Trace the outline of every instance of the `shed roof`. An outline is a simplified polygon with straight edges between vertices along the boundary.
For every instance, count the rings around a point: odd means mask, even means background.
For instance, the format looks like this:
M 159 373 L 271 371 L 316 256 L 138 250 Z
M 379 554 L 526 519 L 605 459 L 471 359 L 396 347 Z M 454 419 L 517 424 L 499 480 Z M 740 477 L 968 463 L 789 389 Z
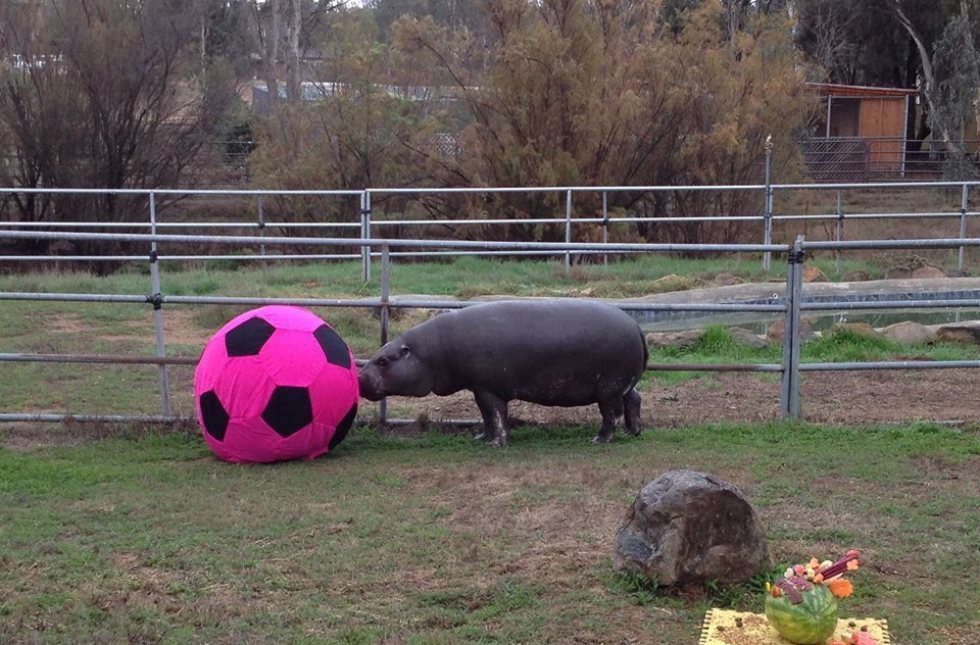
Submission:
M 899 97 L 914 96 L 918 94 L 918 90 L 905 88 L 894 88 L 876 87 L 822 83 L 807 83 L 808 87 L 816 91 L 822 96 L 845 97 L 859 98 L 864 97 Z

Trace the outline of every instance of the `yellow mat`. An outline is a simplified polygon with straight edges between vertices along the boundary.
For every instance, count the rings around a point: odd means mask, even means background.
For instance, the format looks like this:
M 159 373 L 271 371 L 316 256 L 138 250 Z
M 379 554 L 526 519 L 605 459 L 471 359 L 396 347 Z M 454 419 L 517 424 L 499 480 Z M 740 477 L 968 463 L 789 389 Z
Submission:
M 698 645 L 790 645 L 770 626 L 764 614 L 719 609 L 712 609 L 707 612 Z M 886 620 L 869 618 L 843 618 L 838 621 L 838 626 L 832 637 L 841 640 L 850 636 L 853 631 L 866 631 L 876 638 L 879 645 L 887 645 L 891 643 Z

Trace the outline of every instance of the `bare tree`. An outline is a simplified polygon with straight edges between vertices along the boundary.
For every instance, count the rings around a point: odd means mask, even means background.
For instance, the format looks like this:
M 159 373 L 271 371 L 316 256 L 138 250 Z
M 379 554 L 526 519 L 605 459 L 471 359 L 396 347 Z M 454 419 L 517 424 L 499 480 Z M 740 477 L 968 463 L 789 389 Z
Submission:
M 183 72 L 198 68 L 195 62 L 198 16 L 178 13 L 179 0 L 161 0 L 134 3 L 123 0 L 40 0 L 6 5 L 0 13 L 3 58 L 20 61 L 18 65 L 0 72 L 0 122 L 5 123 L 16 160 L 10 180 L 23 187 L 54 187 L 117 188 L 175 186 L 201 148 L 208 143 L 232 94 L 232 86 L 215 77 L 208 82 L 189 82 Z M 20 217 L 31 221 L 69 220 L 78 216 L 81 207 L 110 222 L 127 213 L 118 195 L 108 192 L 85 200 L 76 196 L 23 197 L 17 205 Z

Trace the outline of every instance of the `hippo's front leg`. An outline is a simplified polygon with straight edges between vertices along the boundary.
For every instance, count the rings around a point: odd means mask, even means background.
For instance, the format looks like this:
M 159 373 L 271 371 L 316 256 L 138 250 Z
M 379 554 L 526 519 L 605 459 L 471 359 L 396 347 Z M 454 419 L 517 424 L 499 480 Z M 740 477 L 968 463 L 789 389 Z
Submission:
M 505 448 L 508 444 L 507 401 L 485 390 L 474 390 L 475 400 L 483 418 L 484 429 L 482 434 L 476 437 L 482 439 L 492 445 Z

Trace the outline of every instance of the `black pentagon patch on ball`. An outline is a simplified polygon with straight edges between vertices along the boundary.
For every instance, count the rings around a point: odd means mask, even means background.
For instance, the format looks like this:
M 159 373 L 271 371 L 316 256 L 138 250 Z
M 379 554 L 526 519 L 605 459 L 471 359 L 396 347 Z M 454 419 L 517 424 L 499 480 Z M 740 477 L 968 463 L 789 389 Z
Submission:
M 210 390 L 202 394 L 200 398 L 200 405 L 204 427 L 208 434 L 218 441 L 223 441 L 227 428 L 230 417 L 214 391 Z
M 311 402 L 308 390 L 304 387 L 286 386 L 277 386 L 273 392 L 262 414 L 262 418 L 276 433 L 285 438 L 293 434 L 309 424 L 313 421 L 313 414 Z
M 329 363 L 348 369 L 350 368 L 350 351 L 347 345 L 339 335 L 328 325 L 324 324 L 313 333 L 323 351 L 326 358 Z
M 260 317 L 253 317 L 237 326 L 228 332 L 225 337 L 226 348 L 228 356 L 248 356 L 257 355 L 265 344 L 275 331 L 275 327 Z
M 329 443 L 328 450 L 332 450 L 342 441 L 343 441 L 352 425 L 356 415 L 358 407 L 357 403 L 355 402 L 349 411 L 337 426 L 334 434 Z

